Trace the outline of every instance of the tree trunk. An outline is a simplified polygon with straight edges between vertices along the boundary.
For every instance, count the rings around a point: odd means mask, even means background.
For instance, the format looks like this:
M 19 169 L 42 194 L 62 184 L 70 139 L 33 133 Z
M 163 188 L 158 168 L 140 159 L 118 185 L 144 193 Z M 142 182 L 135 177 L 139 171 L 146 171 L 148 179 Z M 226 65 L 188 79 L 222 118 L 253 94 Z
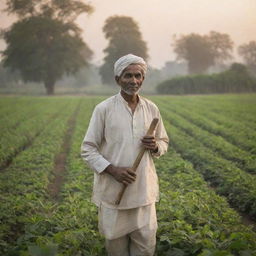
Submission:
M 47 95 L 54 95 L 54 89 L 55 81 L 52 79 L 47 79 L 44 83 L 46 89 Z

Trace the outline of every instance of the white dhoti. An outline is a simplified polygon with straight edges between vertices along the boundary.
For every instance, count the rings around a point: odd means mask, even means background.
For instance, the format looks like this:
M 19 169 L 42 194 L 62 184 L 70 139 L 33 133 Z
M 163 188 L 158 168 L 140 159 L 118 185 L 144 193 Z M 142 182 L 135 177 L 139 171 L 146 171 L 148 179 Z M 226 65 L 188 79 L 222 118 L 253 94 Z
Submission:
M 155 203 L 152 204 L 132 209 L 120 210 L 107 208 L 101 205 L 99 209 L 99 229 L 100 233 L 104 235 L 106 239 L 106 246 L 109 256 L 133 256 L 137 255 L 144 256 L 152 256 L 154 253 L 156 241 L 157 220 L 156 216 Z

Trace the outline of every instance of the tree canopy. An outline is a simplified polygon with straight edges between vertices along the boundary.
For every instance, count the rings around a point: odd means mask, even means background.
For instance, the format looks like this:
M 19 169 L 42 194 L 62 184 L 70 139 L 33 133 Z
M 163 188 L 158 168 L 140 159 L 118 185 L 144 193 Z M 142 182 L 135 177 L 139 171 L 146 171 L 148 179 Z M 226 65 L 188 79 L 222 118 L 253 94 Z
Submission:
M 93 10 L 92 6 L 81 1 L 77 0 L 19 0 L 6 0 L 7 7 L 5 11 L 11 14 L 15 14 L 21 19 L 26 17 L 37 16 L 45 16 L 60 20 L 64 22 L 74 22 L 79 15 L 83 13 L 91 13 Z
M 81 30 L 73 20 L 81 13 L 93 10 L 89 5 L 86 5 L 79 1 L 65 0 L 54 0 L 50 1 L 40 0 L 35 3 L 31 0 L 8 0 L 7 3 L 8 6 L 7 11 L 18 15 L 20 19 L 4 32 L 4 38 L 7 44 L 7 48 L 3 53 L 3 62 L 5 66 L 9 67 L 13 70 L 19 70 L 24 81 L 28 81 L 43 82 L 46 88 L 48 94 L 54 94 L 54 83 L 65 74 L 75 73 L 81 67 L 87 64 L 92 52 L 89 48 L 83 41 L 80 35 Z
M 188 65 L 189 73 L 205 73 L 209 67 L 213 65 L 224 61 L 232 57 L 231 53 L 233 48 L 233 43 L 228 35 L 219 33 L 220 32 L 211 31 L 209 35 L 201 35 L 193 33 L 188 35 L 184 35 L 179 38 L 174 37 L 174 51 L 177 55 L 177 59 L 182 59 L 187 61 Z
M 130 17 L 124 16 L 112 16 L 107 19 L 103 28 L 103 31 L 105 35 L 105 38 L 109 40 L 109 45 L 104 50 L 105 55 L 103 64 L 100 68 L 100 74 L 102 78 L 103 83 L 108 84 L 113 84 L 114 81 L 113 76 L 113 66 L 115 61 L 123 55 L 131 53 L 139 56 L 147 60 L 148 56 L 146 42 L 142 38 L 141 32 L 140 32 L 138 24 Z
M 256 41 L 250 41 L 249 43 L 239 46 L 238 51 L 239 53 L 243 58 L 250 71 L 255 75 L 256 71 Z

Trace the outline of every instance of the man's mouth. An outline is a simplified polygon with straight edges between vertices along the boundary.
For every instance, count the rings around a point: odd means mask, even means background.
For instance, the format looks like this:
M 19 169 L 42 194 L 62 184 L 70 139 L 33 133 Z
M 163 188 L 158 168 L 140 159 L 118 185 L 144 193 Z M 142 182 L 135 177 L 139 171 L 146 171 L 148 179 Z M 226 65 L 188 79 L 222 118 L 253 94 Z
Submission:
M 136 86 L 130 86 L 126 89 L 131 90 L 136 90 L 140 87 Z

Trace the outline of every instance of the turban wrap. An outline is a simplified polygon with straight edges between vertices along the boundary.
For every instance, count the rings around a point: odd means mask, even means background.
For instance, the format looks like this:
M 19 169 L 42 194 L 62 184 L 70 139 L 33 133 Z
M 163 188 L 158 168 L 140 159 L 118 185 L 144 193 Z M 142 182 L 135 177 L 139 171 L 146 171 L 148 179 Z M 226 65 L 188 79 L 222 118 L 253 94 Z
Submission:
M 139 64 L 143 70 L 145 75 L 147 69 L 147 65 L 143 58 L 140 57 L 132 54 L 128 54 L 120 58 L 115 62 L 114 67 L 114 75 L 120 77 L 122 73 L 125 68 L 132 64 Z

